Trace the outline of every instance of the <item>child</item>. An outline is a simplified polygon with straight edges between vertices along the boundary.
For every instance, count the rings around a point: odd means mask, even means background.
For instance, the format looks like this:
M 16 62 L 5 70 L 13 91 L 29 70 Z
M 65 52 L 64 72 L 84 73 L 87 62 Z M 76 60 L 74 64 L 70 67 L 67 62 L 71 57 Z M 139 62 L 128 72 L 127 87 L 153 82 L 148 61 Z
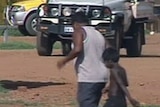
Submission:
M 104 106 L 105 107 L 127 107 L 126 97 L 125 99 L 126 96 L 130 102 L 134 107 L 138 107 L 140 105 L 139 102 L 132 98 L 127 88 L 128 84 L 126 73 L 125 69 L 118 63 L 119 59 L 119 54 L 116 49 L 112 48 L 106 48 L 102 56 L 104 63 L 110 70 L 110 82 L 109 87 L 105 87 L 102 92 L 104 93 L 104 92 L 108 91 L 108 99 Z

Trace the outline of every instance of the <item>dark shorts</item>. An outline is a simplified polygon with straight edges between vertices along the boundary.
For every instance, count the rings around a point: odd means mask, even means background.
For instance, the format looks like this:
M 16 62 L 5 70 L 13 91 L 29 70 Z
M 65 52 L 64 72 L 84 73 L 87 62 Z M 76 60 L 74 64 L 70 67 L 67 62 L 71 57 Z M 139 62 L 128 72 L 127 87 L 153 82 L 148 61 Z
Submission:
M 127 107 L 127 105 L 126 101 L 125 96 L 110 96 L 112 97 L 108 97 L 110 98 L 108 99 L 103 107 Z
M 101 92 L 105 85 L 105 83 L 89 83 L 79 82 L 78 85 L 77 98 L 78 104 L 79 102 L 79 107 L 98 107 L 99 103 L 102 93 L 103 92 Z

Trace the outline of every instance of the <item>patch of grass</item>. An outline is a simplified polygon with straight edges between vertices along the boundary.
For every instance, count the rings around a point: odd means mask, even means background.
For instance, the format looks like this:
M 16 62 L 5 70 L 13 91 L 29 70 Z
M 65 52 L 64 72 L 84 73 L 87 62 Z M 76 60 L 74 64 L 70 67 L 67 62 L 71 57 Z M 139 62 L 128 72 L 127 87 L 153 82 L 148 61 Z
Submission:
M 54 49 L 61 49 L 62 47 L 60 42 L 56 42 L 53 46 Z
M 13 42 L 0 43 L 0 50 L 9 50 L 22 49 L 35 49 L 36 47 L 37 46 L 30 43 L 23 42 L 19 41 L 15 41 Z M 61 47 L 62 47 L 60 42 L 56 42 L 53 46 L 54 49 L 61 49 Z
M 139 107 L 160 107 L 160 105 L 142 105 Z M 133 106 L 128 106 L 131 107 Z
M 74 101 L 71 101 L 69 105 L 71 106 L 69 107 L 77 107 L 78 105 L 76 100 L 72 100 Z
M 13 49 L 11 50 L 16 49 L 34 49 L 36 46 L 33 45 L 28 43 L 22 42 L 16 41 L 18 42 L 10 42 L 4 43 L 0 43 L 0 50 L 10 50 Z
M 4 88 L 2 84 L 0 84 L 0 93 L 5 93 L 9 92 L 9 90 L 5 88 Z M 0 96 L 1 96 L 1 95 L 0 94 Z
M 146 104 L 142 105 L 141 103 L 140 107 L 160 107 L 160 105 L 148 104 Z M 99 107 L 103 107 L 103 106 L 106 102 L 107 101 L 101 100 Z M 133 107 L 129 102 L 129 105 L 126 107 Z
M 22 105 L 24 107 L 45 107 L 45 104 L 37 102 L 28 102 L 20 100 L 14 100 L 4 99 L 0 99 L 0 105 L 14 105 L 12 106 L 17 105 Z
M 8 35 L 11 36 L 22 36 L 24 35 L 20 33 L 18 29 L 8 29 Z M 0 36 L 3 36 L 4 30 L 0 30 Z
M 145 106 L 140 106 L 143 107 L 160 107 L 160 105 L 143 105 Z
M 46 104 L 43 103 L 37 102 L 29 102 L 21 100 L 11 99 L 10 97 L 10 93 L 8 93 L 10 90 L 3 87 L 3 84 L 0 84 L 0 107 L 7 106 L 12 106 L 21 105 L 23 107 L 48 107 L 44 105 Z
M 53 106 L 53 107 L 78 107 L 78 104 L 76 100 L 71 100 L 67 102 L 64 102 L 64 103 L 60 103 Z M 51 107 L 52 107 L 52 106 Z

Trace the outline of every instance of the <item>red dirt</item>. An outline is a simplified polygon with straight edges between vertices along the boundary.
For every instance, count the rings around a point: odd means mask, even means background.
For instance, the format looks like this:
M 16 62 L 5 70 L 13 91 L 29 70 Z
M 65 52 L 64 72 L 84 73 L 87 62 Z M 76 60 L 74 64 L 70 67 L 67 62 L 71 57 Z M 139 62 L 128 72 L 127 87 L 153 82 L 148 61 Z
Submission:
M 38 102 L 45 103 L 49 105 L 57 105 L 64 107 L 71 107 L 69 104 L 74 102 L 76 97 L 76 78 L 74 70 L 71 62 L 65 66 L 65 68 L 59 71 L 56 66 L 56 62 L 63 57 L 60 52 L 60 50 L 55 50 L 53 56 L 47 57 L 41 57 L 37 55 L 36 49 L 31 50 L 0 50 L 0 81 L 6 88 L 11 89 L 10 93 L 10 99 L 22 100 L 27 101 L 33 101 Z M 147 36 L 146 40 L 147 44 L 143 46 L 142 57 L 133 58 L 125 57 L 125 50 L 122 49 L 121 52 L 122 56 L 120 62 L 126 69 L 127 71 L 130 84 L 129 88 L 133 96 L 141 102 L 148 104 L 160 105 L 160 83 L 159 85 L 160 77 L 160 47 L 160 35 L 156 35 L 152 36 Z M 15 38 L 10 37 L 9 40 L 12 41 L 24 41 L 29 42 L 35 44 L 35 37 L 13 37 Z M 24 107 L 17 105 L 13 107 Z M 0 42 L 3 42 L 1 37 Z M 23 87 L 23 89 L 19 88 Z M 44 106 L 49 107 L 51 106 Z M 10 106 L 5 106 L 8 107 Z

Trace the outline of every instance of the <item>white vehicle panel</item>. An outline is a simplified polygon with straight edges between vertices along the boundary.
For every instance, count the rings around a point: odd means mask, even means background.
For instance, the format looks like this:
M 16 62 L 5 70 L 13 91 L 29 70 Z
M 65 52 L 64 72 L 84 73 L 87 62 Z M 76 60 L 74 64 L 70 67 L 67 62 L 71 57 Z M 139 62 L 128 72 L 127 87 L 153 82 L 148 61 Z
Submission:
M 149 17 L 147 18 L 153 17 L 154 13 L 153 3 L 148 1 L 139 1 L 141 2 L 137 2 L 132 6 L 133 16 L 136 18 L 140 18 Z

